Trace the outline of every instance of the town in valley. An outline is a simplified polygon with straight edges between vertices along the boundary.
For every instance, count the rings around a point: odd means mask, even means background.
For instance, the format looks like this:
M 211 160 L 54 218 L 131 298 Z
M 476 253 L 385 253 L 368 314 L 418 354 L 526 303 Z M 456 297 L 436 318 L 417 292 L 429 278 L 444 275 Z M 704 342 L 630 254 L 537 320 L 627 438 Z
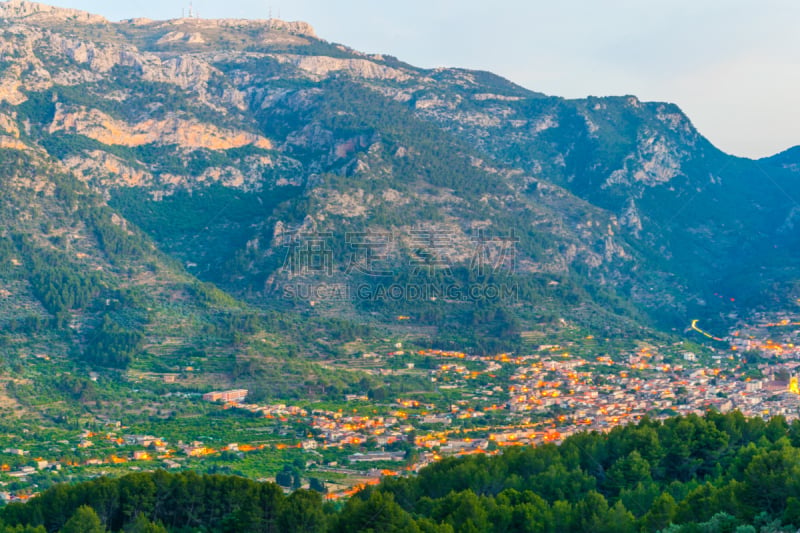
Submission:
M 179 412 L 166 417 L 98 416 L 79 420 L 72 430 L 38 430 L 20 423 L 20 432 L 0 437 L 0 497 L 6 501 L 25 500 L 54 482 L 139 470 L 190 468 L 212 472 L 236 473 L 276 481 L 287 489 L 309 487 L 325 492 L 328 499 L 340 499 L 385 476 L 410 475 L 441 457 L 497 453 L 505 447 L 557 443 L 579 431 L 604 431 L 642 419 L 738 410 L 747 417 L 783 417 L 790 423 L 800 415 L 800 390 L 797 373 L 800 362 L 800 317 L 784 314 L 757 315 L 750 325 L 741 324 L 724 337 L 707 343 L 688 327 L 685 341 L 662 345 L 636 341 L 630 349 L 615 350 L 616 343 L 575 332 L 570 339 L 549 343 L 532 334 L 530 353 L 481 356 L 461 352 L 405 347 L 399 341 L 388 350 L 361 353 L 347 364 L 357 371 L 400 383 L 412 376 L 430 386 L 390 397 L 380 388 L 343 396 L 340 401 L 250 402 L 247 389 L 216 390 L 203 393 L 167 392 L 164 396 Z M 150 380 L 160 379 L 166 387 L 181 384 L 179 375 L 138 377 L 142 395 Z M 158 402 L 150 392 L 147 401 Z

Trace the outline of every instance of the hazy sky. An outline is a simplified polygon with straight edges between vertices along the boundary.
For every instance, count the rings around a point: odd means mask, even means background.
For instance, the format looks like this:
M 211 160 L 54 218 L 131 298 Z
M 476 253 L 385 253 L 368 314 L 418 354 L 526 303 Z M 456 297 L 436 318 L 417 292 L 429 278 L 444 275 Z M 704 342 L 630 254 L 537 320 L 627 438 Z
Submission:
M 286 20 L 303 20 L 312 24 L 321 38 L 341 43 L 362 51 L 387 53 L 421 67 L 450 66 L 490 70 L 532 90 L 568 97 L 634 94 L 642 99 L 676 102 L 689 116 L 700 131 L 721 149 L 737 155 L 755 157 L 770 155 L 800 143 L 800 2 L 793 0 L 411 0 L 400 2 L 393 0 L 193 0 L 195 10 L 203 18 L 267 18 L 269 12 Z M 51 4 L 88 10 L 115 20 L 134 17 L 177 18 L 189 4 L 189 0 L 48 0 Z

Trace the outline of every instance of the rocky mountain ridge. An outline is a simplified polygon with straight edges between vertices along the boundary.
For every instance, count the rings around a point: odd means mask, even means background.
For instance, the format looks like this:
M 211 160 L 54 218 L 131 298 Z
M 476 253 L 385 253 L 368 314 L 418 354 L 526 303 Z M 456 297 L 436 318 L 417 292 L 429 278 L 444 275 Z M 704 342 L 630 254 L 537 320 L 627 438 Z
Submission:
M 796 150 L 757 162 L 728 156 L 711 145 L 674 104 L 642 102 L 632 96 L 567 100 L 533 92 L 489 73 L 452 69 L 421 70 L 389 56 L 368 55 L 319 39 L 307 23 L 199 19 L 107 21 L 101 17 L 15 0 L 0 4 L 0 131 L 0 149 L 7 163 L 2 180 L 15 191 L 4 203 L 13 252 L 72 254 L 78 242 L 82 256 L 72 269 L 110 271 L 106 286 L 133 288 L 162 302 L 188 300 L 202 317 L 204 303 L 195 300 L 200 280 L 220 287 L 213 299 L 238 309 L 290 312 L 306 317 L 336 317 L 397 328 L 397 316 L 410 317 L 409 331 L 433 331 L 427 342 L 447 340 L 480 350 L 520 349 L 521 333 L 568 326 L 606 335 L 637 335 L 653 326 L 680 331 L 696 316 L 719 320 L 763 306 L 789 303 L 799 274 L 794 270 L 798 187 Z M 481 298 L 379 298 L 380 290 L 390 287 L 478 289 Z M 79 333 L 96 327 L 98 314 L 68 302 L 56 309 L 19 304 L 41 319 L 61 312 Z M 16 274 L 3 278 L 4 290 L 28 303 L 42 300 L 31 280 L 23 292 Z M 296 255 L 316 235 L 325 269 L 308 268 L 309 251 Z M 138 328 L 153 347 L 166 337 L 150 323 Z M 341 288 L 367 287 L 361 297 L 328 297 Z M 513 288 L 513 298 L 485 298 L 486 289 Z M 51 219 L 52 202 L 59 203 L 60 219 Z M 80 335 L 70 341 L 81 349 L 88 337 Z M 366 267 L 375 258 L 380 276 Z M 728 294 L 724 304 L 712 295 Z

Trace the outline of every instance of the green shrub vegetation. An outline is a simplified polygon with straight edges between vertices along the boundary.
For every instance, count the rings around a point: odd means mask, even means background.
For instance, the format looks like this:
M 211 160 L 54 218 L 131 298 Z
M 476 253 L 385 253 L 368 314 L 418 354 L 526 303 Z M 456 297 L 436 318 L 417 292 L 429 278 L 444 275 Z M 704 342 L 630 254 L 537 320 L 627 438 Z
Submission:
M 528 532 L 773 532 L 797 530 L 800 517 L 800 420 L 789 424 L 781 416 L 769 420 L 712 412 L 703 417 L 692 415 L 659 421 L 649 419 L 605 433 L 580 433 L 566 439 L 561 445 L 511 448 L 500 455 L 445 459 L 424 469 L 416 476 L 385 479 L 380 485 L 364 490 L 345 503 L 323 503 L 321 493 L 300 489 L 287 496 L 277 484 L 257 482 L 234 476 L 200 475 L 193 472 L 169 473 L 162 471 L 129 474 L 119 479 L 103 477 L 75 485 L 56 485 L 26 504 L 8 504 L 0 513 L 6 531 L 34 531 L 41 526 L 47 531 L 166 531 L 445 532 L 457 531 Z M 278 481 L 288 487 L 298 487 L 297 477 L 289 467 L 278 474 Z

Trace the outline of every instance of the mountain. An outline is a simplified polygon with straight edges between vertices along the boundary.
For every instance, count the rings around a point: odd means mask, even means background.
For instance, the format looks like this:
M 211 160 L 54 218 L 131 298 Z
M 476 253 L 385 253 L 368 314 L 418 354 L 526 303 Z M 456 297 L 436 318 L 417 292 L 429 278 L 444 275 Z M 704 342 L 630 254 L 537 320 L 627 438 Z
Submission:
M 317 363 L 346 354 L 345 343 L 397 336 L 422 344 L 484 352 L 521 349 L 529 339 L 555 333 L 626 338 L 657 337 L 686 328 L 694 317 L 724 323 L 733 315 L 790 305 L 797 291 L 798 148 L 760 161 L 732 157 L 715 148 L 674 104 L 641 102 L 633 96 L 568 100 L 530 91 L 492 74 L 455 69 L 422 70 L 390 56 L 368 55 L 318 38 L 309 24 L 274 20 L 136 19 L 113 23 L 96 15 L 17 0 L 1 3 L 0 138 L 2 240 L 0 244 L 0 319 L 15 354 L 36 350 L 102 368 L 125 368 L 146 372 L 198 368 L 207 380 L 271 383 L 276 387 L 323 382 L 322 388 L 349 378 Z M 288 374 L 304 378 L 285 381 L 267 378 Z

